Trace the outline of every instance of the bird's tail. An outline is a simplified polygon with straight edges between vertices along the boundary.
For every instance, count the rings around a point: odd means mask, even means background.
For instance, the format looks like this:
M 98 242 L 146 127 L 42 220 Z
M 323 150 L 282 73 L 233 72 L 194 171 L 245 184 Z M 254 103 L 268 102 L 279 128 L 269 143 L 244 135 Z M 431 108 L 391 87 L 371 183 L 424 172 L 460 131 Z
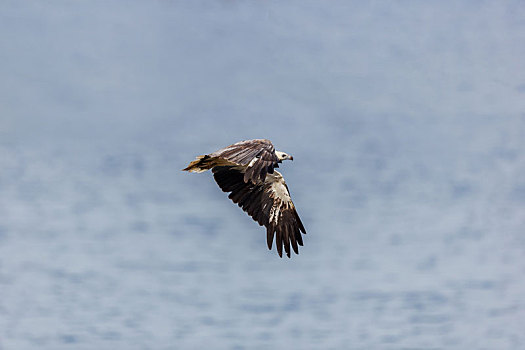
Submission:
M 203 155 L 196 157 L 196 159 L 189 164 L 185 169 L 181 170 L 186 171 L 200 173 L 210 169 L 214 166 L 213 160 L 214 159 L 207 155 Z

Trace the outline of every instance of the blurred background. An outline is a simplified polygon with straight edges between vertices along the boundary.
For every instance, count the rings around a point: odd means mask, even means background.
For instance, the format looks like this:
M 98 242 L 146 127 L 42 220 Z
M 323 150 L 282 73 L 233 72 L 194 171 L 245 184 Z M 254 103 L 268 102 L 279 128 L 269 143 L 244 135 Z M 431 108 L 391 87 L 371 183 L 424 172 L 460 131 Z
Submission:
M 525 347 L 525 10 L 523 1 L 404 2 L 314 1 L 31 1 L 4 0 L 0 6 L 0 350 L 13 349 L 516 349 Z M 280 166 L 308 233 L 299 255 L 281 259 L 266 247 L 265 232 L 222 193 L 210 175 L 180 172 L 196 155 L 208 153 L 243 139 L 266 138 L 296 159 Z

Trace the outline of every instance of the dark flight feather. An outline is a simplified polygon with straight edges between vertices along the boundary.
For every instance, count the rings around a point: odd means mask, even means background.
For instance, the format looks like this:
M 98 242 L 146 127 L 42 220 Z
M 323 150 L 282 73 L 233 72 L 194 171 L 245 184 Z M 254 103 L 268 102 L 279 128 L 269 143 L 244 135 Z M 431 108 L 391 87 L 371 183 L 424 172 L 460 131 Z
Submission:
M 257 222 L 267 228 L 267 245 L 270 250 L 275 236 L 277 253 L 282 257 L 283 249 L 289 258 L 291 254 L 290 245 L 295 254 L 299 253 L 298 247 L 303 245 L 301 233 L 307 233 L 306 232 L 291 200 L 284 201 L 275 195 L 271 182 L 258 183 L 248 182 L 244 182 L 244 174 L 238 168 L 231 166 L 219 166 L 212 169 L 213 175 L 215 180 L 221 189 L 225 192 L 231 192 L 228 197 Z M 274 221 L 270 221 L 272 208 L 281 214 Z

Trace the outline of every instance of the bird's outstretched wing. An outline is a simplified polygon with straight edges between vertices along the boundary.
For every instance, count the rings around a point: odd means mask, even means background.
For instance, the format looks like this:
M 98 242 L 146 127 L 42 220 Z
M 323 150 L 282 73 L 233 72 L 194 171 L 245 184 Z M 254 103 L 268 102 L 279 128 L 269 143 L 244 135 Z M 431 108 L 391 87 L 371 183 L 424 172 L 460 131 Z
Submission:
M 250 181 L 245 182 L 244 168 L 236 166 L 217 166 L 212 169 L 214 178 L 221 189 L 225 192 L 231 192 L 228 197 L 240 207 L 257 222 L 267 228 L 267 245 L 270 250 L 275 236 L 276 247 L 280 257 L 282 257 L 283 246 L 288 257 L 290 257 L 290 245 L 295 253 L 299 254 L 298 245 L 303 245 L 301 232 L 306 235 L 306 231 L 299 217 L 292 201 L 287 187 L 281 174 L 277 172 L 266 177 L 265 181 L 254 183 Z
M 275 149 L 271 141 L 264 139 L 257 139 L 242 141 L 234 144 L 207 155 L 200 156 L 187 167 L 183 170 L 190 171 L 199 172 L 211 169 L 216 166 L 224 166 L 235 165 L 245 167 L 243 178 L 244 182 L 251 182 L 255 184 L 259 181 L 265 182 L 266 173 L 272 174 L 275 168 L 277 168 L 279 160 L 275 152 Z

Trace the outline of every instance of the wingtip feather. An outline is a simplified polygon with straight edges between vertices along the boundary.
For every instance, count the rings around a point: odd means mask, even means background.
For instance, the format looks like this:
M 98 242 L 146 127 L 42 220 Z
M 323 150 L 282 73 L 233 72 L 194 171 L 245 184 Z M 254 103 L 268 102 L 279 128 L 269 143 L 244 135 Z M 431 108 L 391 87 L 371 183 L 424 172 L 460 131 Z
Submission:
M 274 236 L 274 232 L 273 227 L 272 228 L 271 226 L 267 228 L 267 245 L 269 250 L 273 249 L 272 248 Z

